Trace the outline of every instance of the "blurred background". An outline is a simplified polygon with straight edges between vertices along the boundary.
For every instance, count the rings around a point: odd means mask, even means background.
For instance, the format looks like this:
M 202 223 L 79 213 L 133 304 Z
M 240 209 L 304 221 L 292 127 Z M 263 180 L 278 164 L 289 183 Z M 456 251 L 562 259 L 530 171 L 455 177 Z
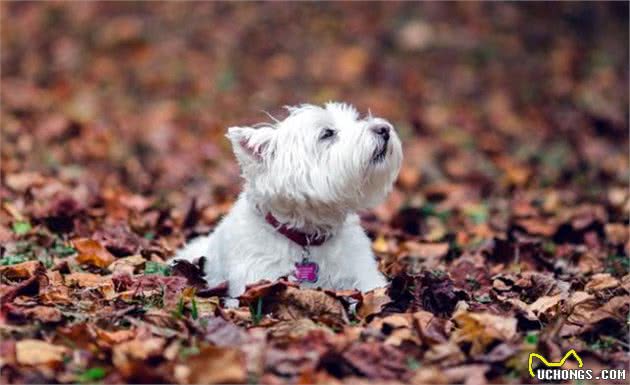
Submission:
M 450 200 L 479 202 L 524 191 L 559 192 L 570 202 L 623 194 L 628 178 L 628 4 L 623 2 L 501 3 L 397 3 L 350 3 L 2 2 L 2 170 L 9 187 L 19 187 L 37 175 L 53 176 L 72 186 L 81 185 L 83 197 L 94 193 L 151 195 L 182 208 L 195 197 L 199 207 L 213 206 L 204 218 L 210 223 L 233 199 L 239 188 L 238 170 L 223 134 L 230 125 L 269 121 L 263 110 L 281 118 L 283 105 L 343 100 L 394 121 L 404 141 L 406 159 L 396 191 L 387 204 L 375 212 L 385 222 L 398 208 L 434 200 L 448 207 Z M 14 197 L 15 188 L 3 189 L 4 199 Z M 34 198 L 46 201 L 50 191 Z

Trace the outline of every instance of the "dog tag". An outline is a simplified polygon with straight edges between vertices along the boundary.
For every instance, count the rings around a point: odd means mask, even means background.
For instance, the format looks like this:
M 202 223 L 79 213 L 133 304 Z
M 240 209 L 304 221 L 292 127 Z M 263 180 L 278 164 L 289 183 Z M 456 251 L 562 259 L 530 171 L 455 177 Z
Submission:
M 295 263 L 295 271 L 294 275 L 298 282 L 308 282 L 312 283 L 317 282 L 318 278 L 318 272 L 319 268 L 318 264 L 314 262 L 310 262 L 306 259 L 299 263 Z

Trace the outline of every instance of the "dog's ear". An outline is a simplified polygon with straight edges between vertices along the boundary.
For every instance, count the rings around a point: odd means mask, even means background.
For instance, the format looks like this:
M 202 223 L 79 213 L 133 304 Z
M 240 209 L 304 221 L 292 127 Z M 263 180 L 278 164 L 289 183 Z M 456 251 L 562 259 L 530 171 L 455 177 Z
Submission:
M 226 137 L 231 141 L 234 153 L 242 167 L 245 167 L 256 164 L 262 164 L 272 156 L 271 142 L 276 131 L 270 127 L 264 126 L 259 128 L 243 127 L 233 127 L 229 128 Z

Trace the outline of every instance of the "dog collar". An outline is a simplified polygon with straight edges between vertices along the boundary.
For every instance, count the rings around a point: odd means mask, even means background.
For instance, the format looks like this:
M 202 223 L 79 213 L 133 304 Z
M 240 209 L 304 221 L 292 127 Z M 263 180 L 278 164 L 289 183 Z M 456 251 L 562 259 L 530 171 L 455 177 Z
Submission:
M 265 216 L 265 220 L 274 227 L 274 229 L 287 238 L 294 242 L 303 247 L 314 246 L 318 246 L 323 244 L 329 237 L 324 235 L 310 234 L 300 231 L 296 229 L 287 227 L 285 224 L 281 224 L 270 212 Z

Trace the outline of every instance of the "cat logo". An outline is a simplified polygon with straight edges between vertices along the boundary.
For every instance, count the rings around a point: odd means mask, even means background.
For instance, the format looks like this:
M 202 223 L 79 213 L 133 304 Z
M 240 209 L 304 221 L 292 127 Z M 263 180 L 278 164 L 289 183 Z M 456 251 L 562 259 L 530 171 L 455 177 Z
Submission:
M 537 353 L 529 353 L 528 366 L 530 375 L 534 378 L 536 377 L 534 371 L 532 367 L 533 359 L 535 357 L 541 360 L 543 364 L 549 367 L 562 367 L 565 363 L 568 358 L 572 355 L 576 359 L 579 368 L 583 368 L 583 361 L 579 356 L 574 349 L 570 349 L 559 362 L 550 362 L 546 360 L 543 356 Z

